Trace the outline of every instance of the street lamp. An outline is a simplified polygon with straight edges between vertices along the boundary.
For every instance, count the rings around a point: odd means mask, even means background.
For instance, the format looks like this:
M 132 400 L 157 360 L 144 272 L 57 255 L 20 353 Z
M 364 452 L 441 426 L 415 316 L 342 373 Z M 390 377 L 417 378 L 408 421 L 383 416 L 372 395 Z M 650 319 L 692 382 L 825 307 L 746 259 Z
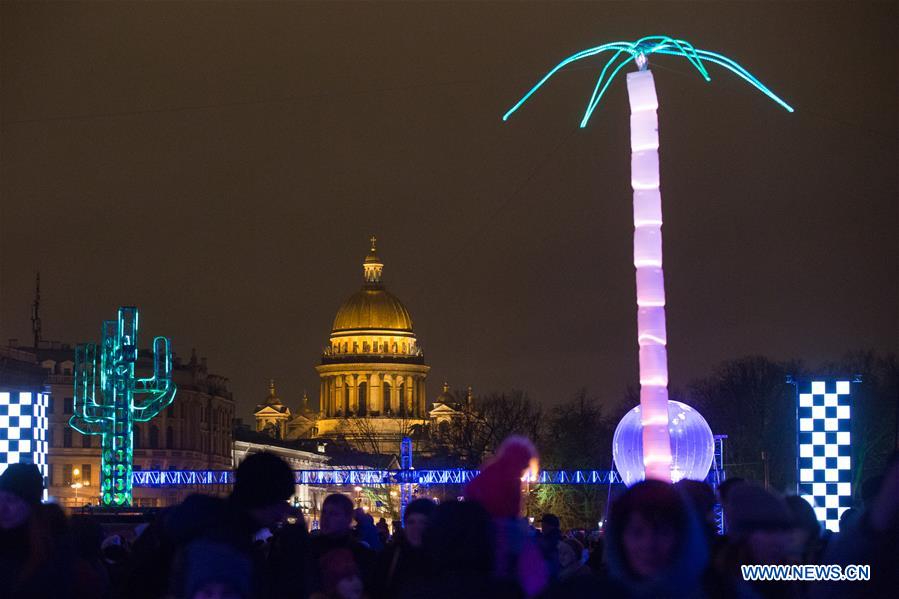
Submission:
M 78 489 L 83 487 L 81 481 L 77 479 L 79 478 L 81 473 L 78 468 L 73 468 L 73 476 L 75 479 L 71 486 L 74 490 L 75 496 L 75 503 L 77 507 L 78 501 Z

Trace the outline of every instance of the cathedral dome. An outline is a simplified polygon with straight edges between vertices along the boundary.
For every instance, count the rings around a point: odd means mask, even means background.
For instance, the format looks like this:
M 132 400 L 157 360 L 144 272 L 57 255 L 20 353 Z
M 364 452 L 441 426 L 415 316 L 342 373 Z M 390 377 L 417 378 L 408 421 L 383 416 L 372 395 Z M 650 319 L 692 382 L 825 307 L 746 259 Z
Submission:
M 355 293 L 347 299 L 338 311 L 332 327 L 334 331 L 361 330 L 368 329 L 395 330 L 411 332 L 413 327 L 411 315 L 402 303 L 397 297 L 383 289 L 375 289 L 365 288 Z
M 364 287 L 345 301 L 336 314 L 332 328 L 334 332 L 358 330 L 387 330 L 412 332 L 413 325 L 410 313 L 398 298 L 384 289 L 381 280 L 383 265 L 376 253 L 375 238 L 372 238 L 371 248 L 363 263 L 364 277 Z

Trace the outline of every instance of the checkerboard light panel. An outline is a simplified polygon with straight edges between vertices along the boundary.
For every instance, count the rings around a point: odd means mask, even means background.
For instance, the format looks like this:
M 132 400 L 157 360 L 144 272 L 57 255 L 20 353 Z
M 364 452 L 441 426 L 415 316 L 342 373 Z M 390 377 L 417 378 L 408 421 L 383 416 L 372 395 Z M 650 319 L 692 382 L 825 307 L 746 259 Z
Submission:
M 799 476 L 798 493 L 812 505 L 819 521 L 829 530 L 838 532 L 840 515 L 851 506 L 852 498 L 851 482 L 852 478 L 851 465 L 850 425 L 851 411 L 851 385 L 849 381 L 812 381 L 800 385 L 798 397 L 798 428 Z
M 0 474 L 10 465 L 18 463 L 32 463 L 38 466 L 46 482 L 48 475 L 48 395 L 44 393 L 16 392 L 0 392 Z

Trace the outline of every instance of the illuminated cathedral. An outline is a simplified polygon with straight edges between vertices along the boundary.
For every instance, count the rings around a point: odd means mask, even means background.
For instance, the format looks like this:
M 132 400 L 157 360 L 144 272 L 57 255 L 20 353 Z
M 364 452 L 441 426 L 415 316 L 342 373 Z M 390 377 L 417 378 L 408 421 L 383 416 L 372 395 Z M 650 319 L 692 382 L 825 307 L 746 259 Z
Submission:
M 384 264 L 377 255 L 376 239 L 372 236 L 370 249 L 364 260 L 362 286 L 341 305 L 334 319 L 329 340 L 323 351 L 320 364 L 315 367 L 320 377 L 318 413 L 311 410 L 305 397 L 299 412 L 293 413 L 279 399 L 272 381 L 268 396 L 255 412 L 256 430 L 281 439 L 316 438 L 340 438 L 361 449 L 371 451 L 393 451 L 401 438 L 415 434 L 431 423 L 444 422 L 458 413 L 462 406 L 449 391 L 447 384 L 431 406 L 427 400 L 426 381 L 429 369 L 414 332 L 412 316 L 402 302 L 385 288 L 383 281 Z

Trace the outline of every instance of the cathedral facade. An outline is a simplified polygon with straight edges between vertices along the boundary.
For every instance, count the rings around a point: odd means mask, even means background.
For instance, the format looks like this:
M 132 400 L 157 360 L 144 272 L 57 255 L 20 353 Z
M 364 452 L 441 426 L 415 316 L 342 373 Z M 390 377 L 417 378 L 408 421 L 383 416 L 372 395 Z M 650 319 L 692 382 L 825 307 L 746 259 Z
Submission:
M 426 382 L 429 369 L 415 335 L 411 314 L 400 300 L 386 289 L 383 282 L 384 265 L 377 254 L 375 237 L 364 260 L 362 286 L 340 306 L 334 319 L 329 340 L 316 367 L 320 380 L 318 412 L 312 412 L 305 397 L 300 411 L 294 414 L 278 400 L 272 384 L 265 402 L 256 407 L 256 429 L 281 438 L 339 438 L 367 452 L 396 451 L 400 438 L 420 432 L 437 418 L 434 408 L 439 408 L 441 421 L 451 416 L 442 402 L 436 401 L 432 407 L 427 400 Z

